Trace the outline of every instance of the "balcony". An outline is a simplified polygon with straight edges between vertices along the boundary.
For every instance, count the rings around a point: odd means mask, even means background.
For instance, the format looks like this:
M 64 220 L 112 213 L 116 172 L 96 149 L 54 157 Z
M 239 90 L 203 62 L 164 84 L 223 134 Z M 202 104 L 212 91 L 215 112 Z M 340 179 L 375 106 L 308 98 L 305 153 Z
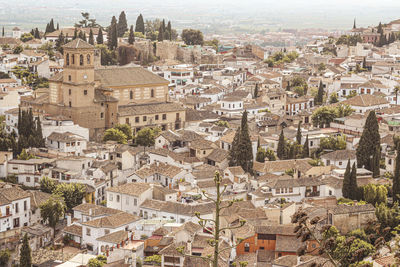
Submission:
M 306 191 L 305 196 L 306 197 L 319 197 L 320 195 L 320 191 Z

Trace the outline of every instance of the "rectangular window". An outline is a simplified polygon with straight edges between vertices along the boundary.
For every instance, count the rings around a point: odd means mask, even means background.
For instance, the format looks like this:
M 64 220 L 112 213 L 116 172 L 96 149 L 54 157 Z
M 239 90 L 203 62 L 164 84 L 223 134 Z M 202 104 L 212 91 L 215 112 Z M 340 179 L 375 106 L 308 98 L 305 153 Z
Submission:
M 30 177 L 26 177 L 26 182 L 29 183 L 30 181 Z
M 120 202 L 120 195 L 117 195 L 116 200 L 118 202 Z
M 125 121 L 125 123 L 129 125 L 130 123 L 129 122 L 129 118 L 126 118 Z
M 159 120 L 159 115 L 155 115 L 155 120 Z
M 143 116 L 143 121 L 147 121 L 147 116 Z
M 165 114 L 163 114 L 162 117 L 163 120 L 166 120 L 167 119 L 167 115 Z
M 135 122 L 138 123 L 139 123 L 139 117 L 135 117 Z
M 101 120 L 104 116 L 104 113 L 102 111 L 100 114 Z
M 91 229 L 90 228 L 86 228 L 86 234 L 87 236 L 91 236 Z
M 72 90 L 70 88 L 68 92 L 69 92 L 69 96 L 70 95 L 72 94 Z
M 134 206 L 137 206 L 137 199 L 135 197 L 134 202 Z
M 69 101 L 69 107 L 72 107 L 72 103 L 73 102 Z
M 24 204 L 24 211 L 27 211 L 27 201 L 25 199 Z
M 84 95 L 87 95 L 88 91 L 87 93 L 87 90 L 84 90 Z
M 19 211 L 19 206 L 17 202 L 15 205 L 15 212 L 18 213 Z
M 71 81 L 71 75 L 68 75 L 68 80 Z

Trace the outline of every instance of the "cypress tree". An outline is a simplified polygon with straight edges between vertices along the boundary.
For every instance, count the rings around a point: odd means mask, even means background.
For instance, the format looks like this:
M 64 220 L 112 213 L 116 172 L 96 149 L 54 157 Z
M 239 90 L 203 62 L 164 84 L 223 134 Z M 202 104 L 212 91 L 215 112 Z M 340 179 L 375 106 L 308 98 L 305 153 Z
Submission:
M 43 136 L 41 124 L 40 118 L 39 115 L 36 119 L 36 132 L 35 130 L 36 147 L 44 147 L 45 145 L 44 139 Z
M 383 30 L 381 22 L 380 22 L 377 29 L 377 33 L 383 33 Z
M 5 35 L 4 25 L 2 28 L 2 37 L 6 36 Z
M 136 22 L 135 32 L 142 32 L 140 33 L 145 34 L 145 29 L 144 20 L 142 14 L 140 14 L 137 19 Z
M 353 29 L 356 29 L 356 19 L 354 19 Z
M 59 30 L 59 23 L 57 23 L 57 27 L 56 30 Z
M 347 165 L 344 175 L 344 178 L 342 186 L 342 196 L 345 198 L 350 198 L 351 194 L 350 189 L 351 191 L 351 171 L 350 160 L 349 158 Z
M 103 34 L 102 29 L 100 26 L 98 33 L 98 35 L 96 41 L 97 44 L 103 44 Z
M 129 44 L 133 44 L 135 42 L 135 38 L 133 29 L 133 25 L 131 25 L 129 33 L 128 42 Z
M 54 22 L 53 18 L 52 18 L 49 24 L 49 32 L 54 32 L 55 30 Z
M 45 29 L 45 34 L 50 32 L 50 26 L 48 22 Z
M 126 15 L 124 11 L 122 11 L 119 16 L 118 24 L 117 27 L 118 37 L 123 37 L 124 34 L 128 29 Z
M 89 38 L 89 42 L 88 40 L 89 44 L 94 45 L 94 38 L 92 29 L 90 29 Z
M 376 146 L 374 150 L 374 154 L 373 155 L 371 165 L 372 163 L 372 168 L 373 176 L 374 178 L 379 177 L 380 173 L 380 157 L 381 151 L 380 146 Z
M 32 36 L 35 36 L 35 32 L 33 28 L 30 33 Z
M 27 233 L 25 233 L 20 251 L 20 262 L 19 266 L 22 267 L 31 267 L 32 265 L 31 250 L 28 239 Z
M 277 155 L 280 160 L 284 159 L 285 155 L 286 145 L 284 136 L 283 129 L 282 129 L 280 134 L 277 149 Z
M 82 39 L 86 42 L 87 41 L 86 32 L 83 32 L 82 37 Z
M 239 145 L 240 141 L 240 136 L 241 128 L 239 127 L 236 132 L 233 140 L 231 148 L 229 151 L 229 157 L 228 155 L 229 162 L 229 166 L 238 166 L 237 160 L 239 151 L 238 150 Z
M 65 43 L 65 39 L 63 34 L 62 31 L 59 35 L 57 40 L 56 41 L 56 50 L 62 53 L 63 53 L 63 47 L 62 47 Z
M 315 100 L 315 104 L 320 105 L 323 103 L 324 90 L 323 87 L 322 81 L 320 81 L 320 82 L 317 95 Z
M 380 146 L 380 140 L 379 127 L 375 112 L 371 111 L 368 116 L 365 123 L 363 132 L 361 137 L 356 151 L 357 161 L 358 167 L 362 167 L 368 170 L 372 171 L 376 168 L 379 169 L 380 153 L 378 154 L 375 149 Z M 376 158 L 374 161 L 373 159 L 375 153 Z
M 258 83 L 256 83 L 253 96 L 255 100 L 258 96 Z
M 400 200 L 400 145 L 398 144 L 397 143 L 396 151 L 395 168 L 393 180 L 393 184 L 392 188 L 393 194 L 393 202 L 399 202 Z
M 257 162 L 261 162 L 261 163 L 265 162 L 265 151 L 262 147 L 258 147 L 256 156 L 256 160 Z
M 22 114 L 21 109 L 19 106 L 18 115 L 18 123 L 17 127 L 18 133 L 20 136 L 22 131 L 21 130 L 22 126 L 23 128 L 22 119 Z
M 40 39 L 40 34 L 38 28 L 35 29 L 35 34 L 34 35 L 35 39 Z
M 169 35 L 168 41 L 169 39 L 171 42 L 172 38 L 172 28 L 171 23 L 172 22 L 168 21 L 167 28 L 167 32 Z
M 305 158 L 309 157 L 309 139 L 307 134 L 305 142 L 303 146 L 302 155 L 303 158 Z
M 78 38 L 78 33 L 77 28 L 74 29 L 74 33 L 73 40 L 74 40 Z
M 356 165 L 354 162 L 353 164 L 350 176 L 350 199 L 355 200 L 356 200 L 359 198 L 358 193 L 357 178 L 357 172 Z
M 298 144 L 301 144 L 302 135 L 301 128 L 301 121 L 299 121 L 298 126 L 296 137 L 296 140 Z
M 158 38 L 157 38 L 159 42 L 162 42 L 164 39 L 164 31 L 162 25 L 160 25 L 158 34 Z
M 242 116 L 241 125 L 240 139 L 238 152 L 239 150 L 238 161 L 239 165 L 243 168 L 243 170 L 249 173 L 253 173 L 253 159 L 252 144 L 250 138 L 248 127 L 247 116 L 247 111 L 245 110 Z
M 117 25 L 117 21 L 115 17 L 116 16 L 113 16 L 111 22 L 109 29 L 108 36 L 108 41 L 107 41 L 109 49 L 112 50 L 116 49 L 118 45 L 118 38 Z

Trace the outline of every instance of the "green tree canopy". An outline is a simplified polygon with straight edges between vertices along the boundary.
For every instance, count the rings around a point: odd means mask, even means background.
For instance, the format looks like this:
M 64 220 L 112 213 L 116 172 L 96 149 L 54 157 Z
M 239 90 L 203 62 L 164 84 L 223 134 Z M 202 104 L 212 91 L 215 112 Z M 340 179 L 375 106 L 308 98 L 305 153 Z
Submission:
M 204 41 L 202 32 L 198 30 L 190 29 L 184 29 L 182 32 L 181 36 L 186 45 L 203 45 Z
M 155 139 L 158 135 L 161 129 L 157 128 L 152 129 L 154 128 L 145 127 L 147 128 L 143 128 L 137 132 L 135 139 L 136 144 L 145 147 L 149 147 L 154 145 L 155 141 Z
M 46 193 L 48 193 L 50 194 L 54 192 L 57 186 L 55 181 L 51 178 L 44 176 L 40 181 L 40 190 Z
M 121 144 L 127 144 L 127 137 L 121 130 L 113 128 L 106 130 L 104 134 L 103 139 L 104 142 L 109 141 L 115 141 Z
M 63 197 L 67 210 L 67 211 L 72 212 L 72 209 L 77 206 L 81 204 L 86 192 L 86 188 L 83 184 L 73 183 L 62 183 L 58 184 L 53 193 Z
M 55 234 L 56 226 L 60 219 L 64 215 L 66 208 L 64 200 L 62 196 L 54 194 L 52 194 L 50 198 L 46 201 L 40 205 L 41 216 L 44 221 L 48 223 L 49 226 L 53 228 L 54 231 L 53 234 L 55 238 Z
M 127 139 L 127 140 L 131 140 L 133 137 L 132 128 L 127 124 L 117 124 L 114 128 L 119 130 L 123 132 L 126 135 Z

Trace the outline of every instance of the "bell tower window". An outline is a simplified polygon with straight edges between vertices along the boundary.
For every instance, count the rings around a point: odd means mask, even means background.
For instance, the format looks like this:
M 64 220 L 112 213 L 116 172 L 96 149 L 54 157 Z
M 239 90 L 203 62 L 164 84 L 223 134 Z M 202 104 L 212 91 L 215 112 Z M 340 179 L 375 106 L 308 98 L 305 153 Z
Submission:
M 91 55 L 87 55 L 87 63 L 88 65 L 91 64 L 90 61 L 91 63 L 90 59 L 91 61 L 90 56 Z
M 68 67 L 69 63 L 69 53 L 67 53 L 66 56 L 66 64 Z
M 76 55 L 72 54 L 72 65 L 76 64 L 75 63 L 75 56 Z
M 80 66 L 83 66 L 84 64 L 84 59 L 83 55 L 80 55 Z
M 154 89 L 151 89 L 151 97 L 154 98 Z

